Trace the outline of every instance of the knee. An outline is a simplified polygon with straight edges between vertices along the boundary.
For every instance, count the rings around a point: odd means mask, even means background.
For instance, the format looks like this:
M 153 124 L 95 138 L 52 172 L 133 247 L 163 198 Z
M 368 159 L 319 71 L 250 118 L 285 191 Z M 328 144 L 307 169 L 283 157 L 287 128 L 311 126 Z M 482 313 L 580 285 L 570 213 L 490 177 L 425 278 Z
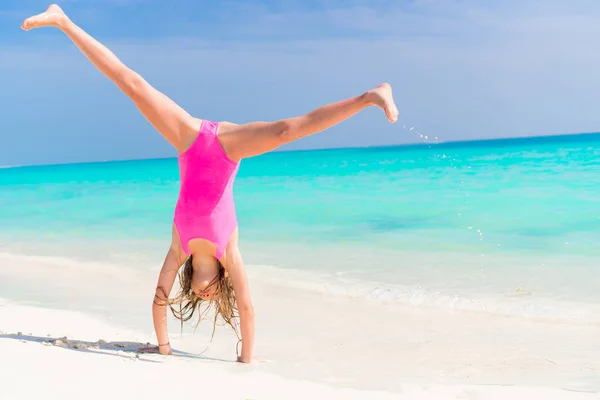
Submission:
M 119 80 L 119 85 L 125 94 L 129 97 L 134 99 L 140 97 L 142 92 L 143 87 L 145 83 L 144 79 L 140 75 L 133 71 L 129 70 L 123 72 Z
M 286 144 L 295 141 L 295 130 L 293 120 L 289 119 L 278 121 L 274 123 L 274 129 L 276 137 L 280 145 Z

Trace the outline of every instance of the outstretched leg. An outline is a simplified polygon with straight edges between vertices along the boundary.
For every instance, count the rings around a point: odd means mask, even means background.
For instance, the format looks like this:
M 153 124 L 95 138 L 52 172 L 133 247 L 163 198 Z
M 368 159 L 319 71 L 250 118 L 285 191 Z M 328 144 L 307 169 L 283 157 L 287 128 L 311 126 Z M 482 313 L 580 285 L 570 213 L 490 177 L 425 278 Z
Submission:
M 275 122 L 258 122 L 241 125 L 237 125 L 229 123 L 222 123 L 219 132 L 219 137 L 224 148 L 229 157 L 237 161 L 241 159 L 258 155 L 268 152 L 282 145 L 327 129 L 343 121 L 369 106 L 377 106 L 384 110 L 389 121 L 395 123 L 398 116 L 398 111 L 393 98 L 391 85 L 384 83 L 360 96 L 323 106 L 303 116 L 283 120 Z
M 126 66 L 107 48 L 71 21 L 58 5 L 52 5 L 43 13 L 29 18 L 24 21 L 21 27 L 26 30 L 43 27 L 54 27 L 63 31 L 92 63 L 106 76 L 118 86 L 135 104 L 140 111 L 153 126 L 180 152 L 184 151 L 194 140 L 200 127 L 201 121 L 194 118 L 170 99 L 147 83 L 141 76 Z

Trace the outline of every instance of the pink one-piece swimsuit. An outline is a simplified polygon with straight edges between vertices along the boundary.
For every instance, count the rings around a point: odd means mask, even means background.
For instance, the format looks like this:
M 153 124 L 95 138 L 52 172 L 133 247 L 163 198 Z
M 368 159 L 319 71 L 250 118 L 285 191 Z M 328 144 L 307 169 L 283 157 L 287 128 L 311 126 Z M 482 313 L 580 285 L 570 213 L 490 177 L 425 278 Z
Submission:
M 192 239 L 204 239 L 213 243 L 216 247 L 216 257 L 221 259 L 231 236 L 237 227 L 237 221 L 233 196 L 233 184 L 240 164 L 230 159 L 225 152 L 217 136 L 219 123 L 203 120 L 198 136 L 190 147 L 178 157 L 180 173 L 180 191 L 174 214 L 174 222 L 180 238 L 182 247 L 187 255 L 191 254 L 188 245 Z

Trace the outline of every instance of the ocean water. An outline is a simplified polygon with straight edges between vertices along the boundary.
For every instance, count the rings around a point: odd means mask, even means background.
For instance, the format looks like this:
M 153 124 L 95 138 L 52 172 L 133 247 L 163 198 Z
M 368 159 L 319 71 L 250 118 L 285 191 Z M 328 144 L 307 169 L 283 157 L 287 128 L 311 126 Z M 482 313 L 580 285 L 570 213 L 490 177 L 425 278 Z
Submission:
M 242 246 L 258 317 L 257 349 L 271 361 L 265 368 L 293 377 L 355 387 L 394 390 L 404 380 L 545 385 L 600 390 L 597 372 L 600 368 L 600 245 L 600 134 L 375 148 L 274 153 L 243 161 L 234 189 Z M 179 188 L 176 159 L 0 168 L 0 297 L 94 312 L 152 332 L 149 310 L 156 276 L 169 245 L 173 210 Z M 207 332 L 176 343 L 185 350 L 200 352 L 199 337 L 210 338 L 210 325 Z M 213 357 L 230 357 L 235 340 L 211 345 Z
M 600 134 L 392 147 L 272 153 L 243 161 L 234 189 L 243 250 L 248 265 L 266 265 L 296 272 L 293 283 L 331 293 L 399 301 L 415 305 L 428 305 L 561 318 L 574 318 L 599 322 L 600 234 Z M 127 262 L 138 268 L 158 269 L 169 244 L 171 222 L 178 189 L 178 172 L 175 158 L 154 160 L 5 168 L 0 170 L 0 251 L 33 255 L 73 256 Z

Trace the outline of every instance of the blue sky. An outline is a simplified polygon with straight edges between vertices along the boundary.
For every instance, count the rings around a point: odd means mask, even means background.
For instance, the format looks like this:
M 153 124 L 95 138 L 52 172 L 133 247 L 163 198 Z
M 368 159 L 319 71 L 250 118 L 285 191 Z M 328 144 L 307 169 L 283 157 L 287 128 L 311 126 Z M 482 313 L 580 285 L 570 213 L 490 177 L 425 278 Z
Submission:
M 404 123 L 443 140 L 455 140 L 600 131 L 600 3 L 593 0 L 508 0 L 504 1 L 440 0 L 313 0 L 253 1 L 64 0 L 60 4 L 74 21 L 110 47 L 121 59 L 197 117 L 242 123 L 257 120 L 272 120 L 302 114 L 322 104 L 358 94 L 383 80 L 392 83 L 401 114 L 399 124 L 389 125 L 379 110 L 371 109 L 329 131 L 297 142 L 288 149 L 400 144 L 418 141 L 418 137 L 401 128 Z M 23 18 L 46 8 L 47 2 L 32 0 L 2 0 L 0 8 L 0 165 L 14 165 L 175 156 L 172 150 L 119 91 L 89 64 L 59 31 L 47 29 L 24 33 L 18 28 Z

